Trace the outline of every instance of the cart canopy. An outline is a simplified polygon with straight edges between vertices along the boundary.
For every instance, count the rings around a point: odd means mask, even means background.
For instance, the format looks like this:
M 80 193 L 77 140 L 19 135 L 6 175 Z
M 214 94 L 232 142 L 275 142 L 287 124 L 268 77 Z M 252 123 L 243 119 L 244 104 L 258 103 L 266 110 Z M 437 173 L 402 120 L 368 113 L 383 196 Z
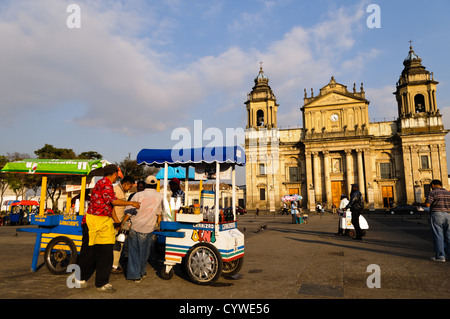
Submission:
M 206 163 L 209 164 L 217 162 L 223 164 L 221 163 L 235 164 L 239 166 L 244 166 L 246 162 L 245 152 L 240 146 L 224 147 L 210 147 L 186 149 L 182 148 L 178 149 L 144 149 L 140 151 L 137 157 L 137 164 L 144 164 L 159 167 L 164 166 L 164 164 L 183 166 L 188 166 L 194 164 Z
M 48 159 L 25 159 L 23 160 L 14 162 L 10 162 L 5 165 L 1 171 L 3 173 L 18 173 L 33 174 L 56 175 L 89 175 L 94 170 L 101 168 L 109 162 L 102 160 L 92 160 Z
M 39 203 L 37 201 L 31 200 L 21 200 L 23 201 L 19 201 L 11 204 L 11 206 L 22 206 L 20 205 L 27 206 L 39 206 Z

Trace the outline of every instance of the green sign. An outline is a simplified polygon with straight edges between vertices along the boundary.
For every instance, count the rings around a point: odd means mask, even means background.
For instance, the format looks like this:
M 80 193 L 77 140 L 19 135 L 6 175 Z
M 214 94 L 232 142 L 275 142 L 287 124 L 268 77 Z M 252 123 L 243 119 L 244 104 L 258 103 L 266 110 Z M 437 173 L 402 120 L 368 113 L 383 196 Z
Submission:
M 23 159 L 25 160 L 7 163 L 1 171 L 3 173 L 15 173 L 38 174 L 47 174 L 76 175 L 87 175 L 94 170 L 102 167 L 108 163 L 102 160 L 73 160 L 51 159 Z

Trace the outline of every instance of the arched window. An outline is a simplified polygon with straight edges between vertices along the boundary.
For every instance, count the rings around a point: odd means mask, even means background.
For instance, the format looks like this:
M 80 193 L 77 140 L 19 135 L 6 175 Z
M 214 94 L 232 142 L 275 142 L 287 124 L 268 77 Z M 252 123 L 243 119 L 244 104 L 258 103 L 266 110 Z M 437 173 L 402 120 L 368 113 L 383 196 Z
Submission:
M 415 109 L 416 113 L 426 112 L 425 111 L 425 99 L 423 95 L 422 94 L 418 94 L 414 97 Z
M 257 126 L 264 126 L 265 122 L 264 115 L 264 111 L 260 110 L 258 110 L 257 113 Z

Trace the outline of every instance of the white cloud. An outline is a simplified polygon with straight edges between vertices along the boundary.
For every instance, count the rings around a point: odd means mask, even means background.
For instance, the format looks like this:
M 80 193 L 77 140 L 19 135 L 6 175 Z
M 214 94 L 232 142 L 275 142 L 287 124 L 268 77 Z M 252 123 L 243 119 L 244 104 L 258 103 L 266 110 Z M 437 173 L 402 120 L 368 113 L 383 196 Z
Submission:
M 17 112 L 24 114 L 36 111 L 52 113 L 55 109 L 69 102 L 83 106 L 71 121 L 81 126 L 100 127 L 131 135 L 139 132 L 161 130 L 181 124 L 189 115 L 190 111 L 217 96 L 223 99 L 208 109 L 221 112 L 234 106 L 235 111 L 244 110 L 242 98 L 245 91 L 250 91 L 258 71 L 258 62 L 262 60 L 276 95 L 282 103 L 279 118 L 281 123 L 294 125 L 292 118 L 301 119 L 299 110 L 303 96 L 303 87 L 321 85 L 336 71 L 344 71 L 348 64 L 357 62 L 358 70 L 362 70 L 366 61 L 361 54 L 346 59 L 342 57 L 353 48 L 355 41 L 355 28 L 361 23 L 362 13 L 354 8 L 333 12 L 326 21 L 307 29 L 296 25 L 278 41 L 267 43 L 264 47 L 245 50 L 239 47 L 232 47 L 214 56 L 205 56 L 177 69 L 166 63 L 172 59 L 173 52 L 162 52 L 155 49 L 162 41 L 172 42 L 170 38 L 163 40 L 163 36 L 177 24 L 169 17 L 145 16 L 138 9 L 132 10 L 126 9 L 123 4 L 104 5 L 91 5 L 89 1 L 80 5 L 82 10 L 82 28 L 70 30 L 65 26 L 66 4 L 60 1 L 37 0 L 12 2 L 7 10 L 0 14 L 0 41 L 4 44 L 0 53 L 0 61 L 8 61 L 0 66 L 0 117 L 12 120 Z M 172 10 L 180 9 L 181 3 L 177 0 L 165 0 Z M 139 36 L 145 27 L 151 27 L 154 33 L 147 36 Z M 216 14 L 222 8 L 215 6 L 209 14 Z M 274 4 L 266 0 L 266 10 Z
M 369 88 L 365 87 L 364 89 L 366 93 L 366 99 L 370 101 L 369 110 L 369 116 L 370 122 L 389 121 L 394 120 L 394 118 L 398 118 L 398 112 L 397 103 L 393 92 L 395 92 L 395 86 L 385 86 L 380 88 Z M 359 91 L 359 87 L 357 83 L 357 91 Z

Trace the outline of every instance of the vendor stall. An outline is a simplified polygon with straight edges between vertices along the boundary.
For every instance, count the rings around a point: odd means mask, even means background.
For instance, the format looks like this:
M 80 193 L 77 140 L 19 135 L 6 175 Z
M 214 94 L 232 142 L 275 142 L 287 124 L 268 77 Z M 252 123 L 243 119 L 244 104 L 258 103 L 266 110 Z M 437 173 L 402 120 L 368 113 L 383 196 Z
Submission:
M 173 267 L 178 264 L 183 264 L 187 274 L 192 281 L 197 284 L 210 284 L 216 281 L 222 275 L 231 276 L 238 273 L 242 267 L 244 254 L 244 236 L 237 228 L 235 181 L 235 166 L 245 166 L 245 151 L 240 147 L 214 147 L 208 148 L 169 150 L 153 149 L 142 149 L 137 157 L 138 164 L 160 167 L 164 167 L 165 177 L 164 175 L 163 193 L 165 201 L 164 214 L 159 230 L 153 233 L 158 236 L 158 241 L 165 244 L 165 257 L 164 266 L 160 273 L 162 278 L 169 279 L 174 275 Z M 219 190 L 220 178 L 230 172 L 232 183 L 232 210 L 225 212 L 219 207 L 219 192 L 215 192 L 213 206 L 189 207 L 183 203 L 178 204 L 168 198 L 168 179 L 169 165 L 186 167 L 188 171 L 191 166 L 195 168 L 196 179 L 200 181 L 200 190 L 204 178 L 215 178 L 216 184 L 215 190 Z
M 37 265 L 39 254 L 44 251 L 44 256 L 45 264 L 49 271 L 55 274 L 65 274 L 68 266 L 76 263 L 77 257 L 81 248 L 82 236 L 81 222 L 84 214 L 84 209 L 86 182 L 89 177 L 103 175 L 102 169 L 108 162 L 101 160 L 66 160 L 44 159 L 26 159 L 21 161 L 7 163 L 1 171 L 5 173 L 14 173 L 35 174 L 42 175 L 41 192 L 39 207 L 39 214 L 32 215 L 30 224 L 39 226 L 36 228 L 23 228 L 17 229 L 17 231 L 35 233 L 36 237 L 35 245 L 31 267 L 32 272 L 37 271 Z M 56 175 L 77 176 L 81 176 L 80 206 L 79 215 L 75 214 L 70 205 L 71 196 L 68 193 L 66 210 L 64 214 L 54 215 L 47 214 L 45 210 L 46 204 L 47 180 Z

